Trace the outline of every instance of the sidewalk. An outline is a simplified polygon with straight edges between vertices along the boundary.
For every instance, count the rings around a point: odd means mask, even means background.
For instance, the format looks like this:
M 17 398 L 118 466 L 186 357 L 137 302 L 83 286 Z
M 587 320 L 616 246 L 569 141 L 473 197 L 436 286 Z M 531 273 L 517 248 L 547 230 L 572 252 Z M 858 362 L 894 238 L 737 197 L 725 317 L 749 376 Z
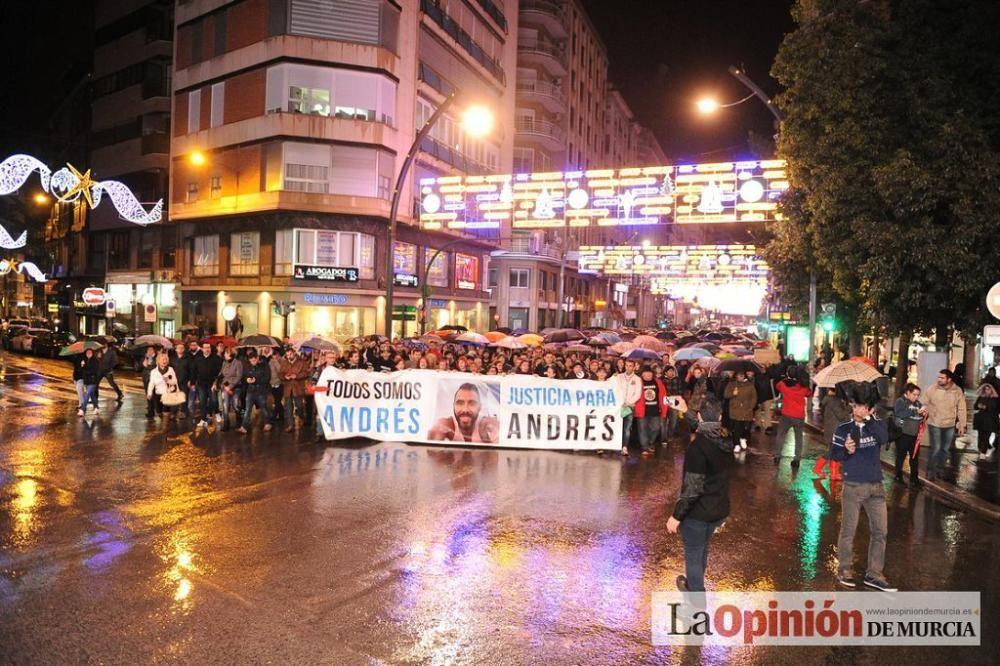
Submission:
M 948 500 L 964 509 L 970 510 L 994 520 L 1000 520 L 1000 452 L 993 451 L 994 459 L 979 463 L 976 432 L 971 430 L 963 437 L 957 438 L 955 443 L 956 449 L 950 452 L 943 479 L 928 481 L 925 474 L 929 448 L 926 434 L 919 450 L 919 477 L 925 489 Z M 888 449 L 881 449 L 882 466 L 891 471 L 895 468 L 895 444 Z M 808 410 L 805 424 L 816 432 L 822 433 L 820 413 Z M 909 478 L 908 467 L 904 465 L 904 478 Z

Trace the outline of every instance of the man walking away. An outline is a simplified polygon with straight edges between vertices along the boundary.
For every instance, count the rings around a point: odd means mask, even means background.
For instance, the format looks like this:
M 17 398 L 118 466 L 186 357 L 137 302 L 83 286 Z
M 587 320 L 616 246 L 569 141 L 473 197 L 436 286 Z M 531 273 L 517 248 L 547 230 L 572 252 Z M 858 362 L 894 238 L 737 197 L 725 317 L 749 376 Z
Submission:
M 681 399 L 684 392 L 684 382 L 673 366 L 667 365 L 664 369 L 664 374 L 663 381 L 666 388 L 668 399 L 676 397 L 678 404 Z M 664 421 L 664 431 L 662 435 L 663 442 L 667 441 L 676 435 L 679 422 L 677 410 L 672 408 L 668 412 L 667 416 Z
M 666 525 L 670 533 L 681 532 L 685 561 L 685 574 L 677 577 L 677 587 L 682 591 L 701 592 L 705 591 L 704 576 L 708 562 L 709 543 L 713 534 L 729 514 L 729 470 L 733 463 L 732 441 L 723 431 L 721 421 L 721 403 L 712 394 L 703 400 L 697 419 L 698 423 L 694 441 L 686 451 L 683 467 L 683 480 L 681 494 Z
M 811 397 L 811 389 L 801 383 L 800 377 L 801 373 L 798 366 L 793 365 L 788 367 L 785 378 L 777 382 L 776 389 L 782 399 L 781 413 L 776 436 L 774 462 L 779 463 L 789 427 L 793 430 L 795 445 L 794 455 L 791 465 L 794 469 L 799 466 L 802 453 L 806 398 Z
M 928 461 L 927 478 L 933 480 L 940 478 L 944 470 L 946 458 L 955 438 L 956 428 L 959 435 L 965 434 L 967 422 L 967 407 L 964 393 L 954 380 L 954 374 L 946 368 L 939 372 L 936 383 L 925 390 L 925 403 L 928 413 L 928 430 L 931 450 Z
M 116 402 L 122 403 L 124 399 L 124 393 L 117 384 L 114 377 L 114 371 L 118 363 L 117 351 L 113 345 L 109 345 L 101 356 L 101 378 L 106 379 L 111 388 L 116 392 Z M 100 385 L 100 379 L 98 385 Z
M 844 587 L 855 588 L 856 583 L 852 575 L 853 543 L 862 506 L 868 517 L 870 537 L 867 568 L 863 582 L 865 586 L 888 592 L 896 591 L 885 578 L 883 572 L 887 527 L 887 511 L 881 471 L 880 450 L 889 440 L 886 423 L 872 416 L 872 409 L 878 395 L 871 384 L 860 384 L 852 390 L 852 420 L 837 426 L 830 451 L 830 459 L 842 462 L 843 485 L 841 526 L 838 547 L 838 569 L 837 582 Z

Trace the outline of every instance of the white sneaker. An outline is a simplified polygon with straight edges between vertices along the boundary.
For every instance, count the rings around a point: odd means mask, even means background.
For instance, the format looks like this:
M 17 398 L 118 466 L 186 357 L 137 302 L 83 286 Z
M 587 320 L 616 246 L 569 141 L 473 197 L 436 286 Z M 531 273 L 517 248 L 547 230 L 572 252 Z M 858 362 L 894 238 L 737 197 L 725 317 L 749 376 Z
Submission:
M 196 427 L 202 428 L 207 426 L 207 422 L 203 419 L 197 422 Z
M 218 423 L 222 423 L 223 419 L 221 414 L 216 414 L 215 417 L 216 422 Z
M 83 409 L 78 409 L 77 413 L 78 417 L 80 417 L 84 416 L 84 412 Z
M 100 410 L 95 408 L 94 413 L 95 416 L 99 416 L 100 414 Z
M 628 456 L 629 454 L 628 448 L 626 447 L 622 447 L 622 451 L 621 452 L 623 456 Z

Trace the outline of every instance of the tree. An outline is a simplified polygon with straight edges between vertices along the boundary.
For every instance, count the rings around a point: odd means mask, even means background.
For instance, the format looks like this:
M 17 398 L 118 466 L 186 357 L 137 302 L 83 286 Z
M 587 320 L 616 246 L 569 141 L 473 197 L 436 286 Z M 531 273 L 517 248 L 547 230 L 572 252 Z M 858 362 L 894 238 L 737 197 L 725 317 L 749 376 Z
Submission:
M 998 123 L 985 104 L 996 101 L 1000 56 L 990 30 L 998 10 L 985 0 L 873 0 L 867 1 L 799 0 L 792 11 L 798 26 L 783 42 L 771 73 L 787 88 L 776 101 L 785 113 L 778 154 L 788 160 L 790 178 L 801 214 L 787 216 L 794 229 L 781 234 L 810 246 L 812 265 L 829 275 L 831 288 L 845 301 L 857 303 L 859 318 L 893 334 L 908 331 L 975 330 L 979 325 L 985 291 L 1000 276 L 993 267 L 1000 243 L 992 232 L 1000 198 L 997 162 Z M 957 44 L 954 35 L 961 35 L 965 43 Z M 776 234 L 779 252 L 783 235 Z

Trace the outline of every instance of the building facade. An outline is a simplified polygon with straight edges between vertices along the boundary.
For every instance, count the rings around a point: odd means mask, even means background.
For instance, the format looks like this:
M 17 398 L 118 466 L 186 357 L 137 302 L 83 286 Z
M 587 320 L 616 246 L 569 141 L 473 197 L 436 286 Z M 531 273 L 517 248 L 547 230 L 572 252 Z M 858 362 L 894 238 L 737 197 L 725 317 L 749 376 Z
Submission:
M 564 171 L 626 167 L 667 162 L 639 162 L 639 157 L 663 155 L 654 137 L 637 123 L 626 101 L 609 81 L 607 49 L 579 0 L 520 0 L 513 169 L 514 173 Z M 639 285 L 578 273 L 574 249 L 583 245 L 633 243 L 645 240 L 660 242 L 652 235 L 638 239 L 630 228 L 584 228 L 530 231 L 511 229 L 500 250 L 494 252 L 490 280 L 493 297 L 492 312 L 498 325 L 535 330 L 557 326 L 614 326 L 628 323 L 654 326 L 659 299 L 636 300 Z M 642 147 L 642 142 L 651 142 L 653 147 Z M 639 302 L 649 302 L 650 306 L 638 307 Z
M 171 151 L 170 224 L 178 230 L 177 275 L 178 320 L 207 330 L 280 335 L 307 332 L 346 338 L 383 332 L 386 279 L 391 274 L 395 292 L 394 335 L 413 335 L 426 293 L 430 328 L 450 323 L 477 329 L 488 328 L 487 263 L 500 238 L 420 230 L 415 221 L 416 186 L 420 178 L 510 171 L 513 157 L 517 6 L 514 1 L 336 0 L 321 3 L 309 0 L 195 0 L 177 5 Z M 387 260 L 387 225 L 395 180 L 421 126 L 452 93 L 457 100 L 418 147 L 410 176 L 401 188 L 398 229 L 390 272 Z M 459 122 L 463 108 L 474 102 L 487 105 L 497 118 L 493 134 L 481 140 L 465 135 Z

